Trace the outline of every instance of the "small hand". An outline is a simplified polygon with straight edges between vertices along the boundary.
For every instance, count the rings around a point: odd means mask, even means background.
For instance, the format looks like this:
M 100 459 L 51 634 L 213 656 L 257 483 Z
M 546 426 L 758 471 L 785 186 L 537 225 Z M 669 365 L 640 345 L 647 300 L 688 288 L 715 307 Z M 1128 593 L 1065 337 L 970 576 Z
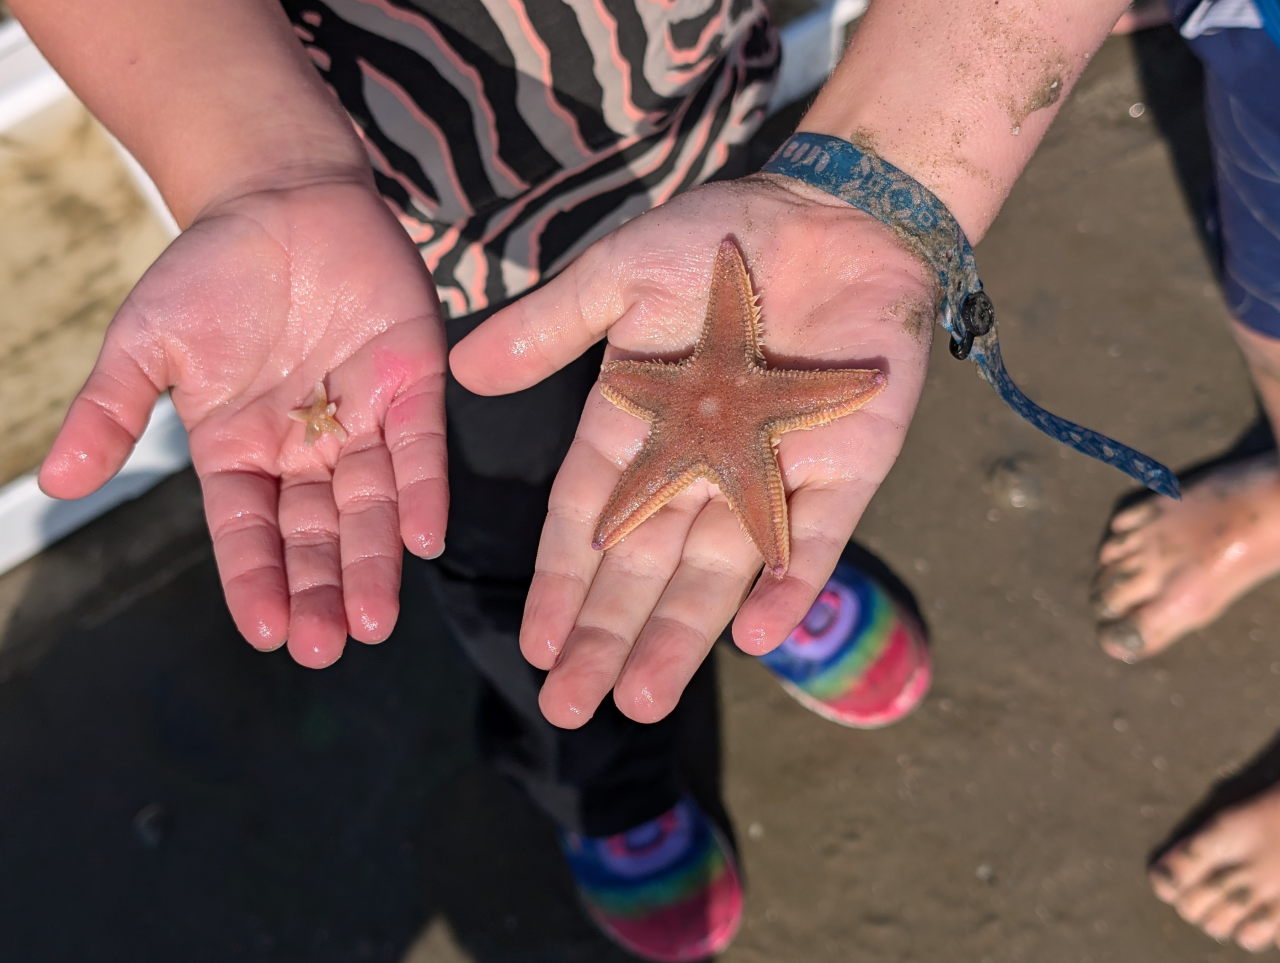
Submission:
M 297 662 L 318 668 L 338 659 L 348 635 L 366 643 L 384 640 L 397 619 L 402 543 L 419 556 L 434 557 L 442 550 L 447 502 L 442 402 L 444 349 L 437 301 L 421 258 L 378 196 L 362 183 L 338 182 L 244 195 L 207 212 L 174 241 L 135 287 L 110 326 L 97 364 L 74 402 L 40 472 L 41 485 L 51 496 L 75 498 L 95 490 L 120 468 L 146 424 L 155 398 L 168 387 L 187 430 L 228 605 L 238 628 L 255 647 L 269 650 L 286 642 Z M 323 384 L 347 438 L 322 432 L 309 447 L 291 411 L 312 404 L 317 383 Z
M 764 354 L 782 367 L 877 367 L 887 374 L 887 388 L 861 410 L 821 427 L 784 434 L 777 449 L 788 494 L 792 545 L 790 566 L 782 578 L 759 574 L 762 559 L 713 485 L 698 481 L 605 554 L 590 547 L 598 515 L 649 428 L 593 391 L 552 493 L 521 633 L 521 649 L 532 665 L 550 670 L 540 698 L 545 717 L 559 726 L 584 724 L 611 689 L 621 712 L 639 721 L 654 721 L 668 714 L 723 627 L 734 617 L 734 642 L 752 655 L 771 651 L 801 621 L 830 574 L 857 521 L 898 454 L 921 389 L 933 321 L 934 291 L 924 268 L 880 222 L 799 183 L 775 176 L 758 176 L 694 190 L 630 223 L 596 244 L 555 280 L 494 316 L 453 350 L 451 367 L 463 385 L 484 395 L 515 391 L 546 378 L 607 333 L 610 357 L 685 357 L 702 327 L 713 260 L 723 237 L 732 237 L 746 256 L 762 306 Z

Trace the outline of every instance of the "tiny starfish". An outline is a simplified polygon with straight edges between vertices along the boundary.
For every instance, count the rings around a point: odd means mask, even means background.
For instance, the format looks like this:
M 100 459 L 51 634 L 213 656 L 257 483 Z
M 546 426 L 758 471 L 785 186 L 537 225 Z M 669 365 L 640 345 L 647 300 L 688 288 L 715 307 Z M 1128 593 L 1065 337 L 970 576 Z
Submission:
M 718 485 L 774 575 L 784 575 L 789 563 L 790 543 L 785 489 L 775 449 L 781 433 L 821 425 L 858 409 L 883 389 L 887 377 L 877 369 L 799 370 L 766 368 L 760 345 L 760 312 L 742 256 L 733 240 L 724 239 L 716 257 L 704 325 L 692 355 L 680 361 L 614 361 L 603 365 L 600 378 L 603 395 L 617 407 L 652 422 L 648 439 L 620 479 L 600 517 L 592 543 L 598 550 L 612 547 L 698 477 Z
M 335 434 L 340 442 L 347 441 L 347 432 L 334 416 L 337 408 L 336 402 L 329 402 L 323 381 L 316 381 L 314 389 L 313 399 L 308 406 L 288 411 L 288 418 L 305 424 L 304 443 L 311 447 L 321 435 L 327 433 Z

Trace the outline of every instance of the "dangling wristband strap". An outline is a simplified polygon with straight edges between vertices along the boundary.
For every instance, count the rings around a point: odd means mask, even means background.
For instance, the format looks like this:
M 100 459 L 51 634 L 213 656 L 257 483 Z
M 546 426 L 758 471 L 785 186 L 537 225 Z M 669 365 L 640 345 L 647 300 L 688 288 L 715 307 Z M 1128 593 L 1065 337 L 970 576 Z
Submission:
M 983 291 L 971 245 L 945 205 L 923 185 L 866 149 L 832 136 L 802 132 L 790 137 L 762 170 L 797 179 L 818 188 L 867 213 L 892 229 L 936 273 L 940 295 L 937 319 L 951 337 L 950 348 L 955 358 L 973 360 L 984 378 L 1013 410 L 1040 430 L 1068 446 L 1115 467 L 1162 495 L 1179 498 L 1176 476 L 1166 466 L 1106 436 L 1045 411 L 1025 396 L 1010 378 L 1002 362 L 993 303 Z

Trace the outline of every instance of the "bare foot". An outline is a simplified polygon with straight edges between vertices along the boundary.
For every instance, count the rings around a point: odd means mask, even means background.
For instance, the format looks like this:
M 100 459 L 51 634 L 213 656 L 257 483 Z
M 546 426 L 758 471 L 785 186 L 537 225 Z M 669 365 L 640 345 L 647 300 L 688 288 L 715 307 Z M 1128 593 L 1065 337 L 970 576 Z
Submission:
M 1182 635 L 1210 623 L 1234 601 L 1260 582 L 1280 572 L 1280 468 L 1275 451 L 1224 467 L 1189 488 L 1181 502 L 1151 498 L 1113 517 L 1110 534 L 1100 549 L 1093 599 L 1099 622 L 1099 640 L 1109 655 L 1130 663 L 1163 650 Z
M 1253 953 L 1276 946 L 1280 932 L 1280 787 L 1273 786 L 1268 791 L 1224 812 L 1190 838 L 1184 840 L 1160 858 L 1151 868 L 1150 879 L 1157 896 L 1172 905 L 1185 920 L 1220 942 L 1231 940 Z

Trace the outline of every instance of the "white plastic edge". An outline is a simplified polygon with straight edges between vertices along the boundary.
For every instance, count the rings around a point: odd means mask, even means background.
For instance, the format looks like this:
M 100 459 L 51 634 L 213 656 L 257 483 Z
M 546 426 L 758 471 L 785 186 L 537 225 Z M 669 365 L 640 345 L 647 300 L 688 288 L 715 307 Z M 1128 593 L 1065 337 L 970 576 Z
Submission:
M 190 462 L 186 434 L 169 399 L 165 396 L 155 407 L 147 429 L 120 473 L 94 494 L 74 501 L 52 499 L 39 490 L 34 473 L 26 474 L 0 487 L 0 573 L 30 558 L 49 545 L 124 501 L 134 499 Z M 16 20 L 0 24 L 0 134 L 73 94 L 34 46 Z M 160 222 L 175 236 L 178 230 L 155 187 L 135 161 L 117 144 L 136 186 Z
M 190 462 L 186 433 L 167 395 L 155 407 L 149 424 L 128 462 L 115 477 L 95 493 L 77 500 L 65 501 L 52 498 L 39 491 L 34 474 L 25 475 L 0 488 L 0 531 L 5 535 L 0 541 L 0 572 L 6 571 L 36 554 L 49 545 L 121 503 L 137 497 Z
M 852 22 L 862 16 L 869 5 L 869 0 L 828 0 L 809 13 L 786 24 L 780 32 L 782 53 L 780 70 L 770 102 L 769 112 L 773 113 L 813 93 L 827 78 L 839 60 L 843 51 L 845 30 Z

